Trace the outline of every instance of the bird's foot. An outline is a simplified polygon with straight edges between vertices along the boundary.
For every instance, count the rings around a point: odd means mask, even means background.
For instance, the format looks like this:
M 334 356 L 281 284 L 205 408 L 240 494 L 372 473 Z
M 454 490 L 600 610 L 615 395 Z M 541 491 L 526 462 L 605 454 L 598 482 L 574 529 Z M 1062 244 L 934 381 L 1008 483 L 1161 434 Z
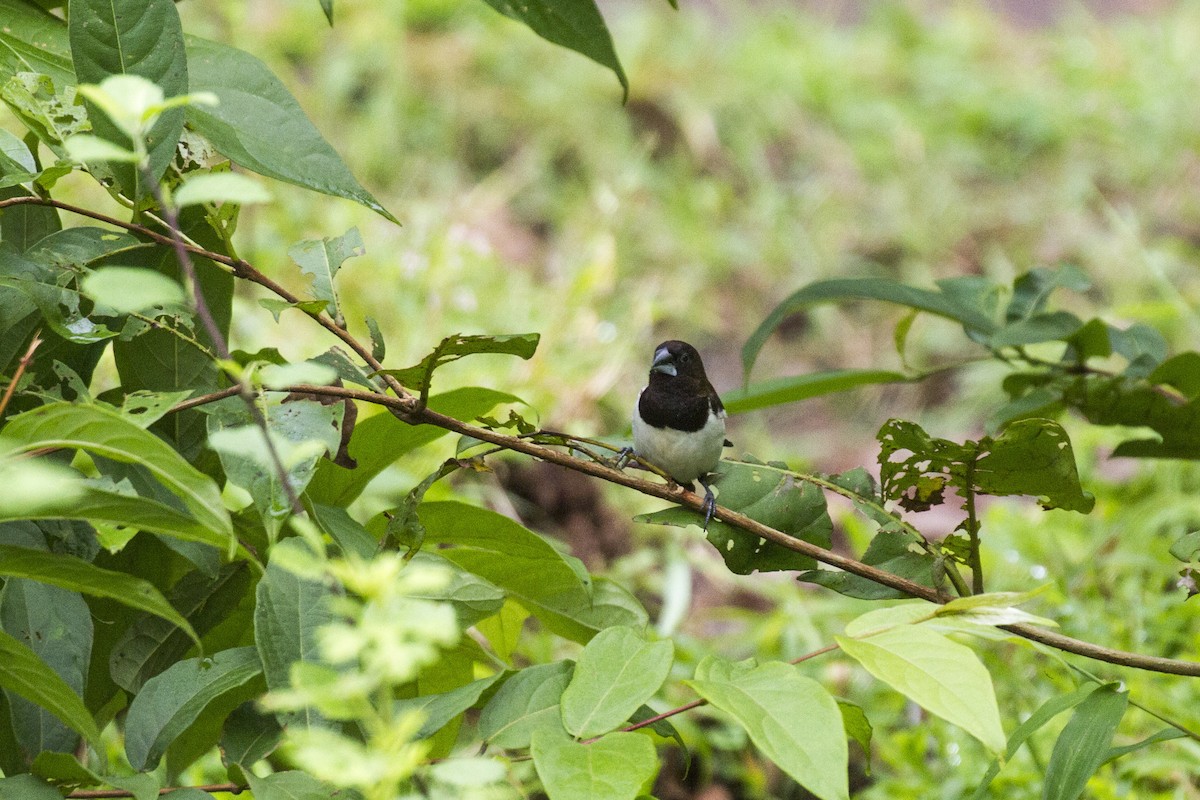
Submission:
M 706 533 L 709 525 L 714 515 L 716 506 L 715 496 L 710 486 L 702 478 L 700 482 L 705 491 L 705 496 L 703 505 L 704 519 L 703 531 Z
M 624 447 L 619 453 L 614 466 L 619 471 L 624 469 L 628 464 L 634 455 L 634 451 L 632 447 Z

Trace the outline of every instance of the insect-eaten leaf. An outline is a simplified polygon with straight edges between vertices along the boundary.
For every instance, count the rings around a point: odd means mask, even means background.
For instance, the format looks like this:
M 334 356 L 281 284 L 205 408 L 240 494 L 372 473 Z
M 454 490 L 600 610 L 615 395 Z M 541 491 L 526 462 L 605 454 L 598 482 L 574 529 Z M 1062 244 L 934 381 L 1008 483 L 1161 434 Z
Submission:
M 316 299 L 326 301 L 325 309 L 333 319 L 340 319 L 340 309 L 334 286 L 334 278 L 344 262 L 351 257 L 363 255 L 365 250 L 361 235 L 357 228 L 352 228 L 340 237 L 306 240 L 297 243 L 288 249 L 288 254 L 304 273 L 312 276 L 312 290 Z
M 1065 431 L 1056 421 L 1042 419 L 1026 419 L 1012 422 L 1001 435 L 962 443 L 932 437 L 915 423 L 892 419 L 877 434 L 882 447 L 879 457 L 883 495 L 911 511 L 923 511 L 945 501 L 944 489 L 949 486 L 965 497 L 968 493 L 999 496 L 1026 495 L 1037 497 L 1046 509 L 1058 508 L 1088 513 L 1094 505 L 1094 497 L 1081 488 L 1070 441 Z
M 781 463 L 734 462 L 720 462 L 717 476 L 712 482 L 718 493 L 717 500 L 719 504 L 804 541 L 826 548 L 830 547 L 832 526 L 823 494 L 816 486 L 799 480 Z M 707 539 L 721 554 L 730 570 L 738 575 L 759 572 L 816 569 L 816 562 L 811 558 L 715 519 L 709 524 Z M 691 509 L 677 507 L 637 517 L 636 521 L 675 526 L 702 525 L 704 515 Z
M 392 376 L 413 392 L 427 396 L 434 370 L 443 365 L 468 355 L 479 354 L 496 354 L 513 355 L 526 360 L 534 355 L 540 339 L 540 333 L 502 335 L 452 335 L 442 340 L 429 355 L 416 365 L 403 369 L 382 370 L 374 374 L 384 374 Z

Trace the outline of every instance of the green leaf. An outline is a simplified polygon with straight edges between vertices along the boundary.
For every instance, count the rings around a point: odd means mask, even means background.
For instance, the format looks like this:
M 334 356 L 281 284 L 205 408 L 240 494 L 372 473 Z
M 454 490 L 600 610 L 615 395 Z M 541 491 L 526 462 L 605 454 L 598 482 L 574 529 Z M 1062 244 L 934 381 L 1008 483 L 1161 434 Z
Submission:
M 42 552 L 30 548 L 0 545 L 0 575 L 30 579 L 65 589 L 114 600 L 125 605 L 156 615 L 180 627 L 199 645 L 199 640 L 187 620 L 179 614 L 152 584 L 144 580 L 125 573 L 101 568 L 70 555 Z
M 334 285 L 334 278 L 344 262 L 350 258 L 363 255 L 365 251 L 361 235 L 357 228 L 352 228 L 340 237 L 304 240 L 293 245 L 288 249 L 288 254 L 304 274 L 311 275 L 313 294 L 316 299 L 326 301 L 325 311 L 334 319 L 341 319 L 341 313 Z
M 990 675 L 972 650 L 927 627 L 916 625 L 900 625 L 862 639 L 839 636 L 835 638 L 842 650 L 857 661 L 870 673 L 933 714 L 964 729 L 994 753 L 1003 752 L 1005 741 Z
M 185 300 L 183 288 L 178 282 L 153 270 L 114 266 L 101 268 L 85 276 L 81 283 L 81 290 L 98 303 L 120 314 L 143 311 L 158 306 L 170 306 L 182 304 Z
M 220 747 L 223 762 L 227 765 L 237 765 L 247 768 L 270 755 L 278 746 L 282 738 L 283 730 L 273 715 L 260 713 L 253 702 L 243 704 L 233 711 L 225 722 Z
M 832 526 L 823 494 L 815 485 L 797 479 L 785 465 L 722 461 L 712 482 L 717 489 L 717 503 L 795 537 L 825 548 L 830 547 Z M 715 519 L 708 526 L 707 539 L 720 553 L 728 568 L 737 575 L 757 572 L 815 569 L 817 563 L 809 557 Z M 703 514 L 688 508 L 677 507 L 637 517 L 637 521 L 675 526 L 702 525 Z
M 390 221 L 398 222 L 354 177 L 338 155 L 312 124 L 291 94 L 265 64 L 245 51 L 189 35 L 185 40 L 191 92 L 209 91 L 217 95 L 219 102 L 216 106 L 189 106 L 186 110 L 187 123 L 239 166 L 257 173 L 332 196 L 353 200 L 378 213 Z
M 498 587 L 435 553 L 417 552 L 411 562 L 434 566 L 450 575 L 448 584 L 438 588 L 410 594 L 413 598 L 449 603 L 454 607 L 460 626 L 464 629 L 500 611 L 505 601 L 504 592 Z
M 68 18 L 69 38 L 75 75 L 79 83 L 98 84 L 110 76 L 132 75 L 144 78 L 158 85 L 166 97 L 186 94 L 188 90 L 188 61 L 184 51 L 182 26 L 173 0 L 70 0 Z M 177 143 L 183 131 L 184 114 L 181 108 L 171 108 L 162 112 L 147 135 L 150 179 L 157 181 L 174 157 Z M 129 140 L 109 118 L 89 108 L 93 130 L 104 139 L 127 148 Z M 149 190 L 137 169 L 125 168 L 114 171 L 127 196 L 138 199 Z
M 1084 292 L 1091 288 L 1091 282 L 1087 275 L 1078 268 L 1069 265 L 1055 270 L 1036 268 L 1018 277 L 1013 284 L 1012 297 L 1005 311 L 1005 320 L 1011 322 L 1034 317 L 1045 310 L 1050 295 L 1058 288 L 1066 288 L 1076 292 Z
M 1099 685 L 1094 683 L 1086 683 L 1068 694 L 1052 698 L 1044 703 L 1010 734 L 1003 758 L 1005 762 L 1010 761 L 1030 736 L 1059 714 L 1077 705 L 1092 693 Z M 988 790 L 992 781 L 1001 769 L 1000 759 L 996 759 L 989 768 L 983 779 L 970 800 L 983 800 L 991 796 Z
M 83 696 L 92 647 L 93 631 L 91 612 L 79 593 L 34 581 L 11 578 L 5 581 L 0 596 L 0 628 L 29 646 L 36 656 L 59 676 L 76 695 Z M 73 752 L 78 744 L 78 736 L 46 710 L 17 696 L 9 696 L 9 704 L 13 730 L 18 744 L 25 753 L 36 754 L 44 751 Z
M 913 378 L 894 371 L 855 369 L 825 371 L 759 382 L 742 389 L 736 389 L 722 396 L 726 411 L 731 415 L 798 401 L 828 394 L 842 392 L 868 385 L 910 382 Z
M 197 470 L 165 442 L 117 413 L 101 406 L 64 403 L 48 404 L 12 418 L 4 429 L 5 441 L 19 451 L 58 447 L 82 450 L 121 462 L 141 464 L 163 485 L 182 501 L 197 522 L 224 538 L 233 538 L 232 523 L 220 497 L 220 493 L 212 479 Z
M 1094 497 L 1081 488 L 1069 438 L 1062 426 L 1052 420 L 1024 419 L 1012 422 L 1001 435 L 960 444 L 931 437 L 915 423 L 892 419 L 879 431 L 881 476 L 884 495 L 910 510 L 924 510 L 943 501 L 942 490 L 948 486 L 969 492 L 1000 496 L 1031 495 L 1039 497 L 1043 506 L 1088 513 L 1094 505 Z
M 287 771 L 274 773 L 264 778 L 260 778 L 252 772 L 246 771 L 245 775 L 255 800 L 328 800 L 335 795 L 330 787 L 326 786 L 310 775 L 300 771 Z
M 532 333 L 493 336 L 456 334 L 445 338 L 418 364 L 408 368 L 381 370 L 380 374 L 390 375 L 416 394 L 427 395 L 434 370 L 446 364 L 472 354 L 497 354 L 512 355 L 528 360 L 535 353 L 541 334 Z
M 68 787 L 81 786 L 111 786 L 129 793 L 136 800 L 157 800 L 162 786 L 160 779 L 155 775 L 144 773 L 124 776 L 102 775 L 90 770 L 70 755 L 58 753 L 42 753 L 35 760 L 32 766 L 32 771 L 41 777 Z
M 320 582 L 303 579 L 276 563 L 273 557 L 293 550 L 300 555 L 309 555 L 306 544 L 297 539 L 284 539 L 272 548 L 272 560 L 257 587 L 254 620 L 255 641 L 268 687 L 273 691 L 291 687 L 290 670 L 295 662 L 315 662 L 319 660 L 316 638 L 317 629 L 338 619 L 330 607 L 331 588 Z M 310 708 L 291 714 L 281 715 L 281 721 L 308 726 L 320 721 L 316 711 Z
M 173 200 L 178 207 L 200 204 L 229 202 L 241 205 L 268 203 L 272 199 L 270 193 L 258 182 L 246 176 L 230 172 L 191 174 L 174 193 Z
M 993 333 L 989 340 L 991 348 L 1014 347 L 1053 341 L 1068 341 L 1084 327 L 1083 321 L 1075 315 L 1068 312 L 1059 311 L 1039 314 L 1007 324 Z
M 758 355 L 770 334 L 789 316 L 813 305 L 824 303 L 863 299 L 879 300 L 934 314 L 961 323 L 969 333 L 991 334 L 997 327 L 989 309 L 966 293 L 954 291 L 954 285 L 939 284 L 939 291 L 921 289 L 886 278 L 851 278 L 814 282 L 794 293 L 777 306 L 752 334 L 743 348 L 742 355 L 744 374 L 748 379 Z
M 568 738 L 560 738 L 546 730 L 538 730 L 532 737 L 531 751 L 536 770 L 550 800 L 634 800 L 643 785 L 653 777 L 657 767 L 657 759 L 652 741 L 646 736 L 636 733 L 611 733 L 590 744 L 580 744 Z
M 863 709 L 858 704 L 838 698 L 836 700 L 838 707 L 847 736 L 852 740 L 858 743 L 866 757 L 868 774 L 871 752 L 871 741 L 873 733 L 873 728 Z
M 309 485 L 307 495 L 315 502 L 331 506 L 346 506 L 360 495 L 370 481 L 386 468 L 408 453 L 434 441 L 448 433 L 445 429 L 431 425 L 410 426 L 388 413 L 379 413 L 357 423 L 351 438 L 348 453 L 359 462 L 357 468 L 352 470 L 338 466 L 327 460 L 319 462 L 316 473 Z M 487 413 L 500 403 L 520 401 L 515 396 L 485 388 L 468 387 L 433 396 L 428 403 L 430 409 L 460 420 L 470 420 Z
M 30 774 L 23 774 L 8 777 L 0 778 L 0 800 L 62 800 L 62 794 L 57 789 L 40 779 Z M 0 1 L 0 9 L 4 2 Z
M 1073 800 L 1082 794 L 1089 779 L 1107 758 L 1113 735 L 1128 705 L 1128 694 L 1119 684 L 1111 683 L 1099 687 L 1080 702 L 1071 718 L 1061 732 L 1056 742 L 1046 769 L 1042 795 L 1045 800 Z
M 0 18 L 6 21 L 0 28 L 0 85 L 19 73 L 42 73 L 61 86 L 75 83 L 75 75 L 72 66 L 66 25 L 62 19 L 47 12 L 37 5 L 23 0 L 0 0 Z
M 628 81 L 614 48 L 613 40 L 594 0 L 526 0 L 520 3 L 509 0 L 483 0 L 490 6 L 507 17 L 523 22 L 538 35 L 554 44 L 573 50 L 612 70 L 621 84 L 626 100 L 629 92 Z
M 1159 438 L 1133 439 L 1120 443 L 1112 455 L 1120 457 L 1200 459 L 1200 397 L 1182 403 L 1157 388 L 1149 381 L 1131 378 L 1092 375 L 1069 378 L 1059 385 L 1062 401 L 1069 407 L 1077 409 L 1093 425 L 1138 427 L 1143 426 L 1152 429 Z
M 110 672 L 115 684 L 135 695 L 148 679 L 162 672 L 182 657 L 191 646 L 188 634 L 174 623 L 148 614 L 136 619 L 115 643 L 109 657 Z M 243 600 L 250 583 L 250 570 L 246 562 L 240 561 L 223 566 L 216 576 L 209 576 L 199 570 L 190 571 L 171 587 L 168 598 L 172 606 L 188 620 L 198 636 L 203 636 L 227 618 Z
M 674 649 L 671 640 L 648 641 L 635 629 L 623 626 L 604 629 L 588 643 L 580 655 L 570 682 L 561 697 L 562 718 L 566 729 L 578 738 L 588 738 L 608 732 L 628 720 L 633 713 L 656 693 L 669 674 L 674 658 Z
M 842 716 L 836 701 L 820 684 L 802 675 L 795 666 L 779 662 L 770 662 L 759 665 L 752 661 L 735 663 L 708 656 L 697 665 L 695 678 L 686 682 L 708 702 L 731 716 L 745 729 L 756 746 L 781 769 L 810 792 L 824 800 L 845 800 L 848 796 L 848 749 Z
M 566 738 L 560 706 L 561 696 L 571 679 L 573 664 L 569 660 L 531 666 L 519 671 L 504 683 L 482 710 L 479 721 L 479 737 L 492 746 L 507 749 L 523 749 L 530 746 L 532 736 L 536 731 L 545 730 L 557 738 Z
M 502 671 L 489 676 L 441 693 L 419 696 L 398 701 L 394 707 L 396 714 L 411 711 L 420 711 L 424 721 L 415 736 L 419 739 L 428 739 L 457 717 L 477 704 L 484 693 L 498 681 L 507 677 L 509 673 Z
M 643 625 L 646 621 L 645 611 L 626 593 L 616 602 L 609 596 L 599 596 L 579 562 L 561 553 L 541 537 L 508 518 L 492 511 L 456 502 L 425 502 L 418 507 L 420 517 L 426 528 L 425 545 L 450 545 L 436 552 L 464 569 L 499 587 L 525 607 L 552 631 L 573 641 L 586 642 L 602 629 L 620 624 Z
M 162 673 L 147 681 L 130 706 L 125 723 L 125 750 L 130 763 L 137 770 L 153 769 L 171 744 L 197 720 L 209 705 L 222 696 L 248 684 L 262 675 L 263 669 L 254 647 L 242 647 L 219 652 L 206 659 L 193 658 L 178 662 Z
M 937 588 L 937 559 L 933 555 L 915 549 L 918 537 L 905 531 L 883 529 L 876 534 L 862 557 L 862 562 L 931 588 Z M 850 597 L 871 600 L 907 598 L 908 594 L 851 573 L 829 569 L 817 569 L 803 572 L 797 575 L 797 580 L 818 584 Z
M 64 680 L 28 647 L 7 633 L 0 631 L 0 661 L 5 665 L 0 671 L 0 687 L 47 710 L 95 745 L 99 745 L 100 735 L 91 715 L 80 698 Z

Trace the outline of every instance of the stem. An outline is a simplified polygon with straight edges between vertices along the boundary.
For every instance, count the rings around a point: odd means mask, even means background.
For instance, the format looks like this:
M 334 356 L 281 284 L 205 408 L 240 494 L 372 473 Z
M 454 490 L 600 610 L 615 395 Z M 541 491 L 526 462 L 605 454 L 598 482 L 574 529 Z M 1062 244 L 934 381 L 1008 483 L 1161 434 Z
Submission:
M 247 786 L 231 783 L 198 786 L 194 787 L 171 787 L 160 789 L 158 793 L 160 796 L 185 788 L 193 788 L 210 793 L 224 793 L 238 795 L 247 790 Z M 115 789 L 113 790 L 77 790 L 66 796 L 70 798 L 84 798 L 88 799 L 101 798 L 123 798 L 135 796 L 133 791 Z
M 17 386 L 22 376 L 32 362 L 34 354 L 43 341 L 40 337 L 40 328 L 34 335 L 32 341 L 15 369 L 13 376 L 0 401 L 0 417 L 2 417 L 9 404 Z
M 152 196 L 162 210 L 163 217 L 170 234 L 169 238 L 184 276 L 185 287 L 191 288 L 195 309 L 220 359 L 228 363 L 233 359 L 224 336 L 209 308 L 192 261 L 188 243 L 184 239 L 176 207 L 167 203 L 156 178 L 147 170 L 143 171 Z M 237 382 L 239 395 L 243 400 L 253 421 L 260 430 L 274 470 L 293 512 L 297 514 L 304 514 L 304 508 L 279 454 L 271 438 L 267 420 L 258 407 L 253 389 L 240 377 Z
M 965 498 L 964 507 L 967 514 L 966 529 L 969 539 L 969 566 L 972 572 L 972 594 L 981 594 L 985 592 L 980 548 L 979 529 L 976 507 L 976 493 L 973 488 L 978 453 L 974 453 L 967 466 L 965 477 Z

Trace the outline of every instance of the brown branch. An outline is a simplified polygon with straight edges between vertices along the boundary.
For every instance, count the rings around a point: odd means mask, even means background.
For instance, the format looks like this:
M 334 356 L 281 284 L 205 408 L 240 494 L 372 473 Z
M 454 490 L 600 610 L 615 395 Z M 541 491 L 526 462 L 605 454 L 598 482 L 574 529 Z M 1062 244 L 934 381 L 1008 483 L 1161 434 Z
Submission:
M 188 787 L 169 787 L 160 789 L 158 793 L 160 796 L 185 788 L 191 788 L 210 793 L 224 793 L 238 795 L 247 790 L 247 786 L 231 783 L 225 783 Z M 127 790 L 116 789 L 112 790 L 78 790 L 66 796 L 69 798 L 90 799 L 107 798 L 118 798 L 135 797 L 134 792 Z
M 44 342 L 40 337 L 40 330 L 35 333 L 31 342 L 25 353 L 20 360 L 9 384 L 0 400 L 0 416 L 2 416 L 7 408 L 22 376 L 32 362 L 35 351 Z
M 410 395 L 398 398 L 343 387 L 298 385 L 281 390 L 339 397 L 382 405 L 413 424 L 429 424 L 527 455 L 702 512 L 705 498 L 681 487 L 644 480 L 600 463 L 574 457 L 564 452 L 517 437 L 478 427 L 428 409 L 414 409 L 416 399 Z M 789 535 L 718 504 L 713 517 L 735 527 L 826 564 L 917 598 L 940 604 L 952 599 L 947 594 Z M 1105 647 L 1033 626 L 1020 624 L 1002 627 L 1018 636 L 1068 652 L 1107 663 L 1155 672 L 1200 677 L 1200 663 L 1139 654 Z M 193 406 L 220 398 L 213 395 L 186 401 Z

